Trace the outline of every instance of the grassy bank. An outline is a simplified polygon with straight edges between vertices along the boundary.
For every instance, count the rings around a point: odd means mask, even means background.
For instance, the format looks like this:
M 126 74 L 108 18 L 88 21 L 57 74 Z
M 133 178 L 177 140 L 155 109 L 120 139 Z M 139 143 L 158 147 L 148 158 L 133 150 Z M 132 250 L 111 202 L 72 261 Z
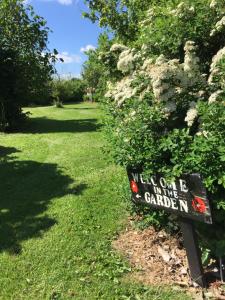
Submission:
M 121 183 L 124 179 L 124 171 L 108 162 L 102 153 L 103 139 L 100 129 L 100 112 L 95 104 L 78 104 L 65 106 L 62 110 L 52 107 L 36 108 L 28 109 L 32 112 L 31 119 L 22 133 L 0 135 L 0 204 L 0 299 L 100 299 L 186 299 L 184 296 L 163 288 L 148 288 L 135 284 L 123 282 L 123 275 L 131 270 L 125 259 L 120 258 L 111 248 L 111 241 L 124 226 L 127 216 L 126 204 L 121 195 Z

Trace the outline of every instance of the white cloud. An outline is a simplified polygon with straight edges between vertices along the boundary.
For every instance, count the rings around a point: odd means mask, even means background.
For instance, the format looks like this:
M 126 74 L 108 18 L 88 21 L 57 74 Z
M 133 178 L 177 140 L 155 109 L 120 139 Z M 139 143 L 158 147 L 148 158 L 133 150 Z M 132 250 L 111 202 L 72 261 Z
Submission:
M 80 50 L 82 53 L 86 52 L 90 50 L 95 50 L 96 48 L 96 47 L 90 44 L 89 45 L 85 45 L 87 46 L 81 48 Z
M 73 4 L 73 0 L 57 0 L 57 2 L 63 5 L 69 5 Z
M 64 63 L 66 64 L 77 63 L 81 63 L 82 61 L 81 57 L 79 55 L 73 54 L 69 54 L 69 53 L 65 51 L 63 52 L 58 54 L 57 57 L 59 60 L 60 58 L 63 59 Z
M 65 6 L 72 5 L 74 2 L 74 0 L 41 0 L 39 1 L 46 2 L 56 2 L 62 5 L 67 5 Z M 77 0 L 75 0 L 75 4 L 77 4 Z M 29 1 L 31 1 L 31 0 L 27 0 Z M 26 0 L 24 0 L 26 1 L 28 1 Z
M 64 5 L 68 6 L 73 4 L 77 5 L 78 4 L 80 0 L 41 0 L 39 1 L 46 2 L 56 2 L 62 5 Z M 26 4 L 30 4 L 33 0 L 23 0 L 23 2 L 26 6 Z

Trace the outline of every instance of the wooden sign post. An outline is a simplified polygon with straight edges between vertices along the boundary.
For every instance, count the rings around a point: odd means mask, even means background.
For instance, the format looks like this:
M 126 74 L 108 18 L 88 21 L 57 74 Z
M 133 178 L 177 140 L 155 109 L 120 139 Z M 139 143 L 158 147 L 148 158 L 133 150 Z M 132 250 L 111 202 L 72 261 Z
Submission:
M 195 282 L 200 286 L 204 288 L 207 286 L 206 281 L 204 275 L 201 259 L 201 252 L 199 247 L 197 238 L 195 230 L 193 223 L 190 219 L 185 218 L 181 218 L 180 223 L 184 241 L 184 246 L 186 250 L 190 273 L 192 280 Z
M 198 174 L 187 174 L 182 176 L 172 183 L 168 183 L 162 175 L 158 174 L 151 177 L 146 177 L 140 169 L 127 169 L 132 195 L 132 201 L 136 203 L 143 203 L 157 209 L 162 209 L 179 216 L 182 233 L 183 233 L 184 245 L 186 249 L 190 272 L 192 280 L 202 287 L 206 287 L 206 281 L 204 277 L 203 269 L 201 259 L 201 254 L 196 233 L 195 230 L 193 220 L 203 222 L 208 224 L 212 224 L 212 220 L 210 207 L 205 188 L 200 175 Z

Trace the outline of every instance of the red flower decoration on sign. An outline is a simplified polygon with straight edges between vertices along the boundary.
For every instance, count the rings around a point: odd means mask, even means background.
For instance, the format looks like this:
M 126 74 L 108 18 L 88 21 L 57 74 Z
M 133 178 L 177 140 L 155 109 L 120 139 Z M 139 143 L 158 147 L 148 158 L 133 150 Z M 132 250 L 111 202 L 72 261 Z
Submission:
M 139 190 L 137 184 L 134 180 L 131 180 L 130 183 L 130 185 L 132 192 L 137 193 L 138 193 Z
M 203 213 L 207 212 L 206 211 L 206 207 L 204 199 L 203 199 L 199 197 L 195 196 L 192 202 L 192 206 L 196 212 Z

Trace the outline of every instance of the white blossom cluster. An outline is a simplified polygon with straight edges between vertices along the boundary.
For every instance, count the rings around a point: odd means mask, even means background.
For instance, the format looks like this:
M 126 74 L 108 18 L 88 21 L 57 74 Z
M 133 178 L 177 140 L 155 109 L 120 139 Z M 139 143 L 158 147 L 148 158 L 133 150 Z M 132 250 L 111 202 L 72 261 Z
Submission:
M 176 9 L 170 11 L 171 14 L 179 18 L 187 17 L 188 15 L 192 15 L 195 11 L 194 7 L 192 5 L 190 8 L 188 4 L 184 2 L 180 2 L 177 7 Z
M 209 105 L 210 104 L 214 103 L 218 100 L 219 96 L 223 94 L 223 91 L 221 90 L 217 90 L 216 92 L 212 93 L 208 100 Z
M 188 126 L 191 127 L 193 124 L 198 115 L 198 110 L 197 112 L 196 104 L 195 102 L 191 102 L 189 106 L 189 110 L 187 112 L 187 116 L 186 114 L 185 121 L 186 121 Z
M 220 49 L 214 57 L 213 56 L 212 62 L 210 68 L 210 72 L 213 72 L 222 59 L 225 59 L 225 47 L 221 49 Z
M 176 113 L 178 103 L 183 100 L 184 95 L 189 95 L 189 99 L 192 99 L 187 110 L 186 116 L 184 120 L 190 128 L 198 117 L 197 104 L 197 99 L 207 99 L 207 90 L 212 90 L 211 94 L 208 100 L 209 104 L 214 103 L 224 92 L 224 90 L 216 90 L 212 88 L 213 82 L 213 77 L 218 70 L 218 63 L 225 58 L 225 47 L 218 51 L 218 53 L 213 57 L 210 69 L 211 74 L 207 82 L 205 77 L 201 74 L 199 66 L 199 59 L 196 54 L 197 47 L 193 41 L 187 41 L 184 48 L 185 55 L 183 63 L 176 59 L 168 60 L 165 56 L 161 55 L 157 58 L 146 57 L 147 50 L 147 46 L 143 45 L 141 51 L 130 49 L 120 44 L 113 45 L 110 51 L 115 51 L 119 52 L 117 67 L 124 75 L 123 79 L 114 84 L 109 83 L 108 87 L 108 91 L 105 96 L 115 102 L 115 110 L 122 108 L 126 100 L 136 97 L 141 101 L 149 92 L 154 95 L 154 102 L 162 104 L 162 111 L 167 118 L 170 118 L 171 114 Z M 145 79 L 145 83 L 140 83 L 138 87 L 134 87 L 134 83 L 140 76 Z M 133 110 L 132 114 L 127 116 L 126 122 L 135 118 L 137 112 Z
M 214 87 L 218 89 L 212 93 L 208 100 L 209 105 L 210 104 L 215 102 L 218 100 L 222 99 L 222 95 L 225 94 L 225 69 L 221 69 L 220 64 L 223 60 L 225 63 L 225 47 L 221 49 L 220 49 L 217 54 L 213 57 L 212 62 L 210 68 L 210 75 L 208 79 L 208 83 L 211 88 L 213 88 Z M 218 88 L 218 83 L 215 82 L 215 78 L 218 76 L 219 76 L 221 80 L 220 81 L 220 85 Z
M 122 52 L 126 50 L 127 50 L 129 49 L 125 46 L 121 44 L 113 44 L 111 48 L 110 47 L 110 52 Z
M 210 4 L 210 8 L 214 9 L 215 8 L 217 7 L 218 3 L 216 0 L 212 0 Z
M 139 53 L 133 49 L 127 49 L 121 52 L 119 56 L 117 67 L 124 74 L 128 74 L 120 81 L 116 85 L 110 86 L 106 95 L 105 96 L 114 100 L 116 104 L 116 107 L 120 108 L 127 99 L 136 96 L 141 100 L 143 99 L 146 93 L 152 92 L 155 98 L 155 100 L 164 104 L 163 112 L 168 116 L 172 113 L 176 111 L 176 98 L 187 88 L 194 84 L 193 78 L 197 79 L 197 74 L 199 74 L 198 63 L 198 59 L 195 54 L 196 48 L 193 42 L 188 41 L 185 46 L 185 59 L 183 65 L 177 59 L 168 60 L 161 54 L 156 60 L 149 58 L 144 60 L 141 67 L 137 67 L 135 63 L 140 57 L 140 53 Z M 148 86 L 139 86 L 139 93 L 137 93 L 137 88 L 133 88 L 132 84 L 139 74 L 148 79 Z M 121 44 L 120 46 L 116 45 L 114 48 L 112 45 L 112 49 L 124 49 Z M 143 47 L 144 52 L 147 47 Z
M 197 47 L 193 41 L 187 41 L 184 48 L 185 52 L 184 65 L 184 71 L 188 73 L 190 78 L 191 77 L 196 76 L 196 74 L 199 74 L 199 59 L 196 54 Z
M 225 70 L 220 68 L 222 67 L 220 65 L 223 60 L 225 64 L 225 47 L 221 49 L 220 49 L 214 57 L 213 56 L 212 62 L 210 68 L 210 75 L 208 79 L 208 84 L 213 87 L 215 84 L 215 78 L 218 76 L 222 77 L 221 81 L 220 82 L 220 87 L 225 90 Z
M 140 23 L 140 27 L 142 27 L 142 28 L 151 24 L 154 18 L 155 14 L 154 10 L 155 9 L 151 8 L 147 11 L 146 16 Z
M 182 76 L 181 75 L 181 67 L 178 61 L 174 60 L 168 61 L 167 62 L 163 56 L 161 56 L 156 60 L 155 64 L 149 66 L 148 70 L 151 81 L 152 89 L 156 100 L 159 101 L 167 102 L 169 100 L 175 95 L 176 91 L 176 87 L 175 82 L 180 80 Z
M 215 28 L 211 31 L 210 36 L 214 36 L 216 33 L 221 32 L 224 28 L 225 30 L 225 16 L 224 16 L 215 24 Z
M 224 13 L 224 0 L 211 0 L 210 5 L 209 5 L 212 10 L 216 10 L 218 14 Z
M 136 94 L 136 90 L 132 88 L 132 82 L 134 78 L 133 76 L 128 76 L 126 77 L 125 77 L 115 85 L 108 83 L 108 90 L 106 94 L 105 93 L 105 97 L 109 98 L 114 99 L 117 107 L 121 107 L 125 100 L 129 99 L 135 95 Z
M 119 57 L 119 62 L 118 60 L 117 66 L 118 70 L 119 70 L 124 74 L 130 73 L 134 70 L 135 64 L 135 57 L 133 51 L 129 49 L 122 52 Z

